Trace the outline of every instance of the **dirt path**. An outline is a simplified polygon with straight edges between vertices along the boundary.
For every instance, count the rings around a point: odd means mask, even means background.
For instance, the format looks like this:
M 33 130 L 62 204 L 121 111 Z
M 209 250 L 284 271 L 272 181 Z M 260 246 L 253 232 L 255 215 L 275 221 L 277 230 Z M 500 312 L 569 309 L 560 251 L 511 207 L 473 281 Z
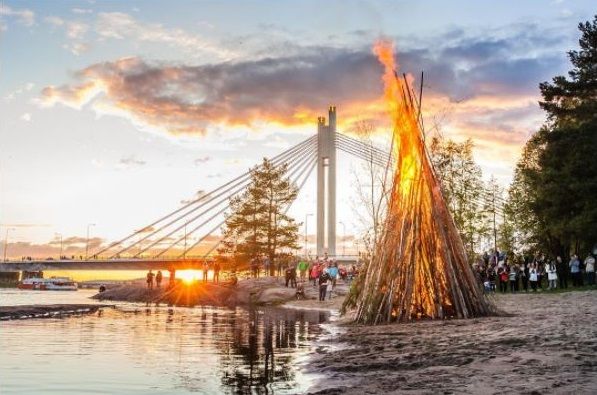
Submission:
M 487 394 L 498 393 L 597 393 L 597 291 L 585 291 L 559 294 L 519 295 L 499 295 L 494 299 L 498 305 L 513 316 L 466 320 L 441 321 L 371 327 L 349 326 L 342 328 L 347 331 L 320 348 L 309 369 L 324 377 L 311 392 L 323 394 L 454 393 Z

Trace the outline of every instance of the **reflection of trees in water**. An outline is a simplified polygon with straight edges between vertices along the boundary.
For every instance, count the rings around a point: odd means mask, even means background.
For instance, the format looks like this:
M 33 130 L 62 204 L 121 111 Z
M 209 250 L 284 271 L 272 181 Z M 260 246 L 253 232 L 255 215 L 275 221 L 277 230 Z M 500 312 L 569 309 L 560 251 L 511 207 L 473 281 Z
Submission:
M 225 327 L 232 333 L 219 333 L 218 335 L 228 339 L 224 343 L 220 360 L 221 368 L 221 377 L 223 386 L 236 393 L 265 393 L 270 391 L 269 384 L 278 383 L 277 387 L 291 389 L 294 385 L 296 369 L 293 365 L 293 354 L 295 349 L 306 347 L 306 342 L 319 333 L 320 329 L 318 324 L 327 320 L 327 315 L 322 315 L 318 313 L 293 311 L 280 309 L 270 309 L 262 310 L 250 309 L 248 313 L 232 315 L 233 322 Z
M 108 311 L 108 315 L 118 315 L 118 324 L 109 325 L 101 333 L 108 337 L 115 337 L 115 341 L 128 349 L 128 353 L 137 366 L 147 369 L 165 380 L 173 380 L 174 388 L 207 393 L 270 393 L 274 390 L 286 389 L 291 393 L 296 384 L 296 354 L 299 349 L 308 347 L 310 342 L 320 331 L 319 323 L 327 321 L 328 314 L 316 312 L 305 312 L 281 309 L 252 310 L 206 307 L 183 309 L 153 310 L 124 314 Z M 123 321 L 127 322 L 126 326 L 121 325 Z

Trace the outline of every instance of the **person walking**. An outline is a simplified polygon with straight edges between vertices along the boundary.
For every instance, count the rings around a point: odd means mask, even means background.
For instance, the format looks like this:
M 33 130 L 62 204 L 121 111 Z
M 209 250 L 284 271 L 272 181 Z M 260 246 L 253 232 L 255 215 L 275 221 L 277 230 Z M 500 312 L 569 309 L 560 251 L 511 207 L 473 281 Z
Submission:
M 151 269 L 150 269 L 146 276 L 146 280 L 148 289 L 151 290 L 153 289 L 154 282 L 154 278 L 155 276 Z
M 531 267 L 529 270 L 529 281 L 533 292 L 537 292 L 537 288 L 538 276 L 536 265 L 535 263 L 531 263 Z
M 589 254 L 585 260 L 584 262 L 585 264 L 585 281 L 587 285 L 591 286 L 595 284 L 595 259 L 592 254 Z
M 572 255 L 569 263 L 570 273 L 572 278 L 573 286 L 578 288 L 581 284 L 580 275 L 581 275 L 580 270 L 580 262 L 577 256 L 576 255 Z
M 548 285 L 548 290 L 555 290 L 557 286 L 557 267 L 553 260 L 549 260 L 551 261 L 548 263 L 546 271 L 547 271 Z
M 557 276 L 559 281 L 559 288 L 562 289 L 566 289 L 568 284 L 567 282 L 569 269 L 564 262 L 560 256 L 557 256 L 556 261 Z
M 156 288 L 160 288 L 163 277 L 162 272 L 159 270 L 156 275 L 155 280 L 156 284 Z

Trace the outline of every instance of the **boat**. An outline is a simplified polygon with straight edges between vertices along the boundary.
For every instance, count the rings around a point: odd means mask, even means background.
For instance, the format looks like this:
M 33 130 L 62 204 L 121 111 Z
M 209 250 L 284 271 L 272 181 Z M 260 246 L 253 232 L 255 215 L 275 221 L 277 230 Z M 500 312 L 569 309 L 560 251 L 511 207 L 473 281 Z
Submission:
M 67 277 L 61 277 L 39 278 L 32 277 L 25 279 L 17 285 L 19 289 L 28 290 L 42 290 L 65 291 L 77 291 L 78 285 L 71 278 Z

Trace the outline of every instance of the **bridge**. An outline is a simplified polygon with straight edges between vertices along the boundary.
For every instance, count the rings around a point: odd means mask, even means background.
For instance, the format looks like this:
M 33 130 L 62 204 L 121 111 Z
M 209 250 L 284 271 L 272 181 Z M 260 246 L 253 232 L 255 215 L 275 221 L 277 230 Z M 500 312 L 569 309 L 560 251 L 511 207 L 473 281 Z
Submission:
M 81 259 L 6 261 L 0 264 L 0 271 L 81 270 L 182 269 L 202 268 L 203 262 L 210 259 L 223 240 L 217 236 L 206 252 L 197 253 L 197 246 L 213 239 L 214 234 L 224 225 L 223 215 L 229 207 L 230 199 L 241 194 L 250 183 L 252 170 L 249 170 L 136 231 Z M 286 176 L 298 186 L 299 190 L 303 188 L 314 169 L 317 173 L 316 250 L 318 256 L 326 254 L 341 261 L 354 261 L 356 256 L 338 256 L 336 248 L 336 153 L 339 150 L 377 166 L 387 167 L 392 159 L 390 153 L 338 132 L 336 125 L 336 107 L 330 105 L 328 123 L 325 117 L 319 117 L 317 123 L 317 134 L 312 136 L 270 159 L 274 166 L 287 165 Z M 196 237 L 193 243 L 187 243 L 192 236 Z

